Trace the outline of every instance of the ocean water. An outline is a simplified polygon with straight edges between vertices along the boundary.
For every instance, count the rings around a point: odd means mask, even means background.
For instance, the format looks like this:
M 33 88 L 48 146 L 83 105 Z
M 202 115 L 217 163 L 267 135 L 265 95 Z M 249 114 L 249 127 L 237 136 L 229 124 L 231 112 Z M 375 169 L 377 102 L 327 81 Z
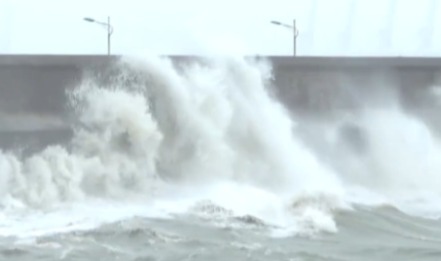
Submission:
M 66 94 L 72 118 L 68 131 L 49 134 L 39 131 L 32 134 L 36 142 L 30 150 L 0 150 L 0 258 L 6 260 L 294 260 L 439 260 L 441 256 L 441 156 L 441 147 L 437 131 L 422 119 L 400 108 L 390 93 L 383 97 L 387 102 L 374 105 L 370 104 L 327 120 L 316 120 L 292 114 L 273 94 L 271 63 L 263 60 L 245 60 L 241 58 L 210 58 L 202 62 L 177 66 L 165 58 L 149 57 L 126 57 L 117 62 L 115 74 L 105 81 L 92 77 L 85 78 L 78 86 Z M 3 133 L 3 140 L 10 141 L 14 133 Z M 14 141 L 19 145 L 23 138 Z

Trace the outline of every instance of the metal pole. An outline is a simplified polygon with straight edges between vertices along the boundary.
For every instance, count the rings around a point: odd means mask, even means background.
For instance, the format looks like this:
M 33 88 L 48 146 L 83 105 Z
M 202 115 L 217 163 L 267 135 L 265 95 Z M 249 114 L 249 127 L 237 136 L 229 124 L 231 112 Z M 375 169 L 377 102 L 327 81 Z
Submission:
M 108 33 L 108 55 L 110 55 L 111 49 L 111 37 L 112 31 L 110 23 L 110 16 L 108 16 L 108 21 L 107 25 Z
M 293 19 L 293 24 L 291 25 L 279 22 L 280 21 L 271 21 L 271 23 L 280 26 L 284 26 L 282 27 L 288 28 L 293 30 L 293 56 L 296 56 L 297 42 L 296 43 L 299 32 L 297 29 L 296 24 L 296 19 Z
M 297 43 L 296 45 L 297 33 L 296 25 L 296 21 L 294 18 L 293 23 L 293 56 L 296 56 L 296 48 L 297 46 L 296 47 Z

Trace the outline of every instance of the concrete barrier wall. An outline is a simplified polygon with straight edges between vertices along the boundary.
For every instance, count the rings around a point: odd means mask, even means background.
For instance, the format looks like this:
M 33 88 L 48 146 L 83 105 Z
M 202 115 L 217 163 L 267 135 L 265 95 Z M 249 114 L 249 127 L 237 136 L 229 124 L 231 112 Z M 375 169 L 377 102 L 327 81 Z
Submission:
M 284 103 L 290 108 L 292 112 L 315 113 L 356 107 L 360 100 L 388 86 L 396 87 L 400 101 L 410 107 L 421 108 L 432 103 L 428 88 L 439 83 L 438 79 L 441 69 L 441 58 L 380 58 L 316 57 L 260 57 L 272 61 L 274 69 L 274 80 L 277 94 Z M 66 88 L 72 88 L 82 79 L 84 71 L 89 70 L 101 71 L 119 57 L 97 56 L 56 56 L 0 55 L 0 128 L 10 124 L 11 120 L 7 121 L 5 115 L 22 115 L 27 113 L 42 115 L 63 115 L 66 103 L 64 95 Z M 196 59 L 196 57 L 176 56 L 171 58 L 180 62 Z

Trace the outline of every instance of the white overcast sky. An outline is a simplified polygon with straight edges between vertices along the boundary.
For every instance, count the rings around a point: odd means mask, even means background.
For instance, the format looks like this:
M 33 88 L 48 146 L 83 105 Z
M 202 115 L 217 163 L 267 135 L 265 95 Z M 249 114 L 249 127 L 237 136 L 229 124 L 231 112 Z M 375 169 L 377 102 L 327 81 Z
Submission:
M 298 55 L 381 55 L 404 56 L 441 56 L 441 0 L 210 0 L 51 0 L 0 0 L 0 53 L 79 54 L 100 54 L 106 52 L 106 31 L 98 25 L 82 21 L 83 17 L 88 16 L 105 21 L 109 15 L 115 30 L 112 40 L 112 53 L 123 54 L 150 53 L 157 54 L 203 54 L 209 52 L 232 52 L 263 55 L 292 55 L 292 31 L 270 24 L 269 20 L 277 20 L 292 24 L 292 19 L 296 18 L 300 34 L 298 38 Z

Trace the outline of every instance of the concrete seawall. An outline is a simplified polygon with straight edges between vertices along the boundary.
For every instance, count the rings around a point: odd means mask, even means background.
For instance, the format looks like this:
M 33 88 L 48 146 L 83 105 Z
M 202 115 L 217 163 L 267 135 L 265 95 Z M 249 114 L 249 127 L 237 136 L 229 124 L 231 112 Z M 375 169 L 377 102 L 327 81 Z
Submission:
M 438 84 L 441 70 L 441 58 L 387 58 L 383 57 L 363 58 L 333 57 L 260 57 L 270 60 L 273 65 L 276 93 L 285 104 L 295 113 L 317 113 L 357 106 L 358 101 L 356 95 L 360 99 L 377 91 L 386 86 L 393 86 L 398 92 L 400 102 L 411 108 L 422 108 L 432 103 L 428 88 Z M 59 56 L 33 55 L 2 55 L 0 59 L 0 128 L 4 129 L 18 123 L 6 115 L 41 115 L 34 121 L 30 118 L 22 128 L 32 128 L 33 123 L 44 122 L 44 116 L 51 115 L 63 115 L 66 102 L 64 95 L 66 89 L 76 86 L 86 70 L 101 71 L 118 58 L 105 56 Z M 188 61 L 197 57 L 175 56 L 171 58 L 177 61 Z M 355 96 L 353 90 L 357 90 Z

